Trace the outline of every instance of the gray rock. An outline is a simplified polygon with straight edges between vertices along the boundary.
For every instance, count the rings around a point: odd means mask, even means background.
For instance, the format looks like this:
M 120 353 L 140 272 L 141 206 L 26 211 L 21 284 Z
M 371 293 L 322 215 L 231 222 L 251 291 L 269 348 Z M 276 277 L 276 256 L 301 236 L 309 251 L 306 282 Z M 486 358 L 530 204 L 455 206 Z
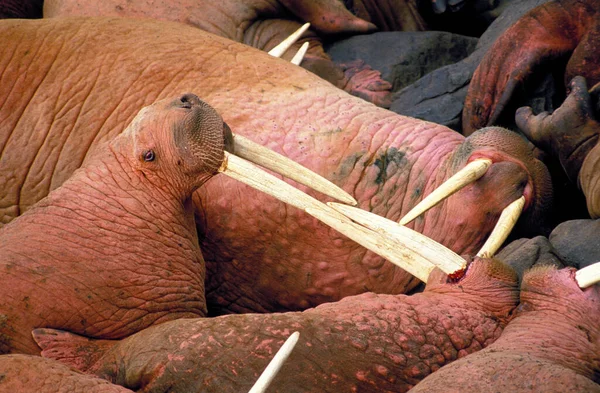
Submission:
M 426 74 L 444 65 L 453 64 L 469 55 L 474 50 L 478 39 L 450 33 L 428 31 L 426 32 L 381 32 L 368 35 L 359 35 L 333 43 L 325 49 L 335 62 L 346 63 L 359 59 L 382 73 L 382 78 L 392 84 L 392 91 L 397 91 L 419 79 Z
M 458 63 L 442 67 L 426 75 L 411 85 L 396 93 L 390 109 L 397 113 L 446 125 L 458 131 L 462 130 L 461 121 L 461 114 L 469 83 L 474 72 L 479 63 L 489 48 L 498 37 L 524 14 L 533 8 L 545 3 L 550 0 L 526 0 L 524 1 L 514 1 L 490 26 L 480 38 L 475 50 L 472 54 Z
M 550 242 L 562 259 L 570 265 L 579 269 L 594 263 L 600 261 L 600 224 L 600 220 L 588 219 L 581 219 L 577 220 L 566 221 L 558 225 L 552 232 L 549 237 Z
M 512 267 L 517 273 L 520 280 L 524 272 L 535 265 L 552 265 L 562 269 L 565 265 L 547 238 L 542 236 L 540 236 L 530 239 L 518 239 L 510 243 L 501 250 L 495 257 L 501 260 Z

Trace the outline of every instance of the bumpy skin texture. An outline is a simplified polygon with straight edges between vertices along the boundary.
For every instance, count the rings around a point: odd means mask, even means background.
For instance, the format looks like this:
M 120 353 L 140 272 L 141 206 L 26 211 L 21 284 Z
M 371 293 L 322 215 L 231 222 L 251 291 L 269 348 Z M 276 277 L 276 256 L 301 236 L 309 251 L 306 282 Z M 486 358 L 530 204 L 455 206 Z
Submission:
M 133 391 L 120 386 L 113 384 L 103 379 L 82 373 L 59 362 L 37 356 L 23 355 L 2 355 L 0 359 L 0 391 L 5 392 L 34 393 L 125 393 Z
M 0 230 L 0 309 L 4 317 L 0 328 L 1 352 L 40 353 L 29 332 L 36 327 L 56 327 L 99 338 L 123 338 L 153 324 L 184 317 L 205 316 L 206 312 L 204 292 L 205 268 L 195 229 L 191 193 L 215 173 L 223 160 L 224 138 L 224 123 L 215 111 L 195 96 L 189 94 L 164 100 L 142 110 L 125 131 L 99 150 L 67 181 L 21 216 Z
M 549 267 L 537 267 L 526 273 L 521 289 L 521 302 L 516 317 L 509 323 L 498 340 L 485 349 L 444 367 L 422 381 L 410 392 L 480 392 L 491 391 L 504 393 L 529 391 L 554 393 L 571 392 L 600 392 L 600 358 L 600 330 L 597 325 L 600 314 L 600 287 L 596 285 L 583 290 L 579 288 L 574 278 L 576 272 L 571 268 L 560 270 Z
M 146 18 L 181 22 L 224 37 L 268 51 L 301 26 L 298 20 L 310 22 L 312 29 L 321 35 L 365 33 L 377 29 L 374 25 L 353 15 L 337 0 L 302 1 L 298 0 L 254 0 L 250 1 L 230 0 L 217 1 L 209 0 L 186 0 L 174 2 L 167 0 L 113 0 L 98 2 L 91 2 L 83 0 L 46 0 L 44 4 L 44 17 L 79 16 L 112 16 Z M 334 64 L 324 51 L 320 36 L 309 30 L 286 54 L 285 58 L 290 59 L 305 41 L 310 41 L 310 46 L 302 66 L 346 91 L 370 101 L 380 106 L 387 107 L 391 104 L 390 84 L 382 79 L 379 71 L 372 70 L 369 66 L 362 64 L 358 73 L 347 72 L 345 65 Z M 370 82 L 370 74 L 375 74 L 375 82 Z
M 300 331 L 300 340 L 269 389 L 273 392 L 339 392 L 343 391 L 404 392 L 424 377 L 445 364 L 487 346 L 498 337 L 510 312 L 518 303 L 517 277 L 510 268 L 495 260 L 475 260 L 460 282 L 447 283 L 447 275 L 437 271 L 431 275 L 425 292 L 411 296 L 363 294 L 302 312 L 264 315 L 256 314 L 232 315 L 207 319 L 184 319 L 163 324 L 147 329 L 107 349 L 108 342 L 96 342 L 62 332 L 45 329 L 35 330 L 34 335 L 44 349 L 43 355 L 55 358 L 124 386 L 147 392 L 234 392 L 247 391 L 284 341 L 294 331 Z
M 506 31 L 492 46 L 477 68 L 470 83 L 463 112 L 463 131 L 467 136 L 482 127 L 494 124 L 515 94 L 518 87 L 544 64 L 560 63 L 561 58 L 570 57 L 566 67 L 564 79 L 566 85 L 577 75 L 584 76 L 591 86 L 600 81 L 600 57 L 597 49 L 600 45 L 600 0 L 558 0 L 547 3 L 532 10 Z
M 598 167 L 600 159 L 600 149 L 599 145 L 600 125 L 598 118 L 600 114 L 600 82 L 588 91 L 585 79 L 579 76 L 573 79 L 570 85 L 571 92 L 560 108 L 551 114 L 544 112 L 534 116 L 530 107 L 521 108 L 517 111 L 516 120 L 519 127 L 531 141 L 540 148 L 558 159 L 562 167 L 569 178 L 574 184 L 578 184 L 586 198 L 588 210 L 591 217 L 596 218 L 600 217 L 600 180 Z
M 361 207 L 396 221 L 448 177 L 477 157 L 491 157 L 495 163 L 484 177 L 408 225 L 460 253 L 476 253 L 495 224 L 502 209 L 526 192 L 527 206 L 521 223 L 539 231 L 550 190 L 546 168 L 534 158 L 521 136 L 493 127 L 467 139 L 443 126 L 396 115 L 343 92 L 302 69 L 252 48 L 180 24 L 141 20 L 111 19 L 53 19 L 36 21 L 6 21 L 0 24 L 0 41 L 4 48 L 0 62 L 4 70 L 0 82 L 0 152 L 0 183 L 4 184 L 0 200 L 2 221 L 9 221 L 63 182 L 102 141 L 117 135 L 143 104 L 183 91 L 194 91 L 219 112 L 234 131 L 287 156 L 326 177 L 354 195 Z M 298 310 L 363 292 L 402 294 L 418 283 L 413 277 L 302 212 L 226 177 L 216 177 L 193 195 L 203 255 L 207 263 L 207 302 L 217 312 Z M 66 44 L 77 38 L 78 46 Z

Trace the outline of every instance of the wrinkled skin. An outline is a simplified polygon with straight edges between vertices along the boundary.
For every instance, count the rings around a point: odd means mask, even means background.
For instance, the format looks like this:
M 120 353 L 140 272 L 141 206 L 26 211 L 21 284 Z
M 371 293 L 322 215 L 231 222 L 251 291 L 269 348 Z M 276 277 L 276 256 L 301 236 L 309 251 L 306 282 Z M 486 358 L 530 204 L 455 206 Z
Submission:
M 476 254 L 507 204 L 524 194 L 527 200 L 520 230 L 540 231 L 551 193 L 547 171 L 517 134 L 496 128 L 486 129 L 467 139 L 445 127 L 393 114 L 341 91 L 304 70 L 249 47 L 179 24 L 119 19 L 48 19 L 39 21 L 5 21 L 0 24 L 0 41 L 4 46 L 0 87 L 0 183 L 5 184 L 0 199 L 0 215 L 6 223 L 61 184 L 101 142 L 118 134 L 140 106 L 182 91 L 195 91 L 221 114 L 232 130 L 270 148 L 329 178 L 355 197 L 361 207 L 395 221 L 452 174 L 477 157 L 490 157 L 495 161 L 486 175 L 408 225 L 461 254 Z M 300 211 L 230 179 L 217 176 L 194 194 L 197 227 L 207 269 L 207 302 L 214 313 L 232 312 L 298 310 L 363 292 L 404 293 L 418 284 L 415 278 Z M 75 51 L 64 41 L 76 38 L 80 44 Z M 301 187 L 319 199 L 323 197 Z
M 593 218 L 600 218 L 600 172 L 598 168 L 600 160 L 600 149 L 599 145 L 600 125 L 598 118 L 600 114 L 600 83 L 596 84 L 589 92 L 584 77 L 575 77 L 570 85 L 571 92 L 560 108 L 551 114 L 544 112 L 534 116 L 530 107 L 519 108 L 516 115 L 516 122 L 528 138 L 541 149 L 557 158 L 565 172 L 571 181 L 579 186 L 585 195 L 589 214 Z
M 302 312 L 263 315 L 259 314 L 232 315 L 206 319 L 184 319 L 163 324 L 143 331 L 118 343 L 90 340 L 64 332 L 48 329 L 34 330 L 34 336 L 43 349 L 42 354 L 127 387 L 147 392 L 241 392 L 249 389 L 286 338 L 296 330 L 301 335 L 291 355 L 268 390 L 274 392 L 300 392 L 383 391 L 404 392 L 424 377 L 445 364 L 487 346 L 498 337 L 509 315 L 518 302 L 517 278 L 513 270 L 496 260 L 476 259 L 459 282 L 448 282 L 448 277 L 439 270 L 432 273 L 425 291 L 412 296 L 363 294 Z
M 600 350 L 600 332 L 598 325 L 600 314 L 600 287 L 597 285 L 581 290 L 575 280 L 575 270 L 571 268 L 559 270 L 549 267 L 537 267 L 526 273 L 521 289 L 521 302 L 516 317 L 509 323 L 498 340 L 485 349 L 444 367 L 422 381 L 410 392 L 481 392 L 490 391 L 507 393 L 528 391 L 553 393 L 572 392 L 600 392 L 600 361 L 598 357 Z
M 391 85 L 382 79 L 379 71 L 373 70 L 364 63 L 339 65 L 332 62 L 330 57 L 324 51 L 320 35 L 365 33 L 376 30 L 375 25 L 354 16 L 337 0 L 302 1 L 298 0 L 280 0 L 276 1 L 262 0 L 243 1 L 235 0 L 213 1 L 186 0 L 174 2 L 167 0 L 114 0 L 98 2 L 91 2 L 83 0 L 46 0 L 44 4 L 44 17 L 79 16 L 111 16 L 147 18 L 181 22 L 201 29 L 263 50 L 268 51 L 301 26 L 297 20 L 311 22 L 311 27 L 317 33 L 309 31 L 283 57 L 289 60 L 306 40 L 310 42 L 309 50 L 301 65 L 340 88 L 383 107 L 388 107 L 391 103 L 390 91 Z
M 503 111 L 517 94 L 518 88 L 544 66 L 555 67 L 559 64 L 563 64 L 562 60 L 568 58 L 564 75 L 565 86 L 577 75 L 584 76 L 591 86 L 600 81 L 600 58 L 598 48 L 600 44 L 600 0 L 557 0 L 539 6 L 525 15 L 499 38 L 490 49 L 477 68 L 470 83 L 463 112 L 463 131 L 466 136 L 484 126 L 496 124 Z
M 37 356 L 23 355 L 1 355 L 0 360 L 0 391 L 5 392 L 34 393 L 128 393 L 133 391 L 111 383 L 103 379 L 82 373 L 64 365 L 59 362 Z
M 216 173 L 223 159 L 225 131 L 223 120 L 213 109 L 192 94 L 164 100 L 142 110 L 125 131 L 99 150 L 71 178 L 26 212 L 0 230 L 0 310 L 5 316 L 0 328 L 0 352 L 36 354 L 39 350 L 29 334 L 34 327 L 56 327 L 94 337 L 107 338 L 123 338 L 153 324 L 179 318 L 207 315 L 204 291 L 205 268 L 195 229 L 191 193 Z

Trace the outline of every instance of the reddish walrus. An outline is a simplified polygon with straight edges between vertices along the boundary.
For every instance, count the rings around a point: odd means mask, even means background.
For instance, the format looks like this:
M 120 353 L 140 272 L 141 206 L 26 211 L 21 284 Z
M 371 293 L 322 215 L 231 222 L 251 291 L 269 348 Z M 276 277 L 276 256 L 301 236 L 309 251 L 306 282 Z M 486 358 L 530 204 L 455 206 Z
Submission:
M 518 227 L 522 234 L 543 232 L 545 212 L 550 205 L 551 185 L 545 166 L 532 156 L 530 147 L 518 134 L 497 128 L 484 129 L 467 139 L 446 127 L 394 114 L 348 94 L 304 70 L 265 53 L 182 24 L 137 19 L 109 18 L 57 18 L 42 20 L 2 20 L 0 28 L 0 162 L 0 221 L 9 222 L 66 180 L 101 143 L 119 134 L 142 106 L 184 91 L 194 91 L 216 109 L 235 132 L 277 151 L 329 179 L 354 196 L 362 208 L 397 221 L 441 183 L 471 162 L 485 158 L 490 167 L 480 178 L 407 225 L 461 254 L 476 254 L 506 206 L 524 195 L 526 203 Z M 214 313 L 251 311 L 298 310 L 365 292 L 401 294 L 419 284 L 414 277 L 298 210 L 226 178 L 212 179 L 193 196 L 199 239 L 207 266 L 207 302 Z
M 575 270 L 571 268 L 560 270 L 550 267 L 535 267 L 525 274 L 521 288 L 520 303 L 515 317 L 504 330 L 500 338 L 487 348 L 443 368 L 425 379 L 410 392 L 417 393 L 494 392 L 507 393 L 528 391 L 550 393 L 585 393 L 600 392 L 600 330 L 597 323 L 600 318 L 600 285 L 595 285 L 582 289 L 578 284 Z
M 207 315 L 204 291 L 205 267 L 196 234 L 191 194 L 217 172 L 224 158 L 225 140 L 231 141 L 231 133 L 215 110 L 190 93 L 179 97 L 160 101 L 142 110 L 123 133 L 97 150 L 71 178 L 26 212 L 0 230 L 0 313 L 5 316 L 0 328 L 0 353 L 40 353 L 29 332 L 36 327 L 56 327 L 93 337 L 122 338 L 154 324 L 180 318 Z
M 132 393 L 133 391 L 94 376 L 82 373 L 59 362 L 37 356 L 27 355 L 2 355 L 0 359 L 0 391 L 4 392 L 33 393 Z
M 496 340 L 518 302 L 517 277 L 513 270 L 497 260 L 475 259 L 461 279 L 454 281 L 437 269 L 431 274 L 424 292 L 410 296 L 365 294 L 346 298 L 337 303 L 325 304 L 303 312 L 231 315 L 212 318 L 181 319 L 149 328 L 119 342 L 89 339 L 53 329 L 38 329 L 32 334 L 43 349 L 42 355 L 57 359 L 76 368 L 129 388 L 155 393 L 173 391 L 190 392 L 243 392 L 249 389 L 286 338 L 294 331 L 300 332 L 299 340 L 288 359 L 270 386 L 270 392 L 405 392 L 426 376 L 448 363 L 484 348 Z

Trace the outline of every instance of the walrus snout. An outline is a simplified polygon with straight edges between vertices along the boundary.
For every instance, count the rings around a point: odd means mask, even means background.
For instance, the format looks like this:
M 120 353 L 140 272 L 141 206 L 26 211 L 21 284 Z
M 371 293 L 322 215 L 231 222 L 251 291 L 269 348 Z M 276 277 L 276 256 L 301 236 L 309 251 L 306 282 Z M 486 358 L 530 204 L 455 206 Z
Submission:
M 208 104 L 202 101 L 199 97 L 192 93 L 187 93 L 183 95 L 174 101 L 174 106 L 186 109 L 191 109 L 195 106 L 204 106 L 208 107 Z M 232 132 L 229 126 L 223 121 L 223 143 L 224 150 L 233 153 L 234 151 L 234 141 Z

